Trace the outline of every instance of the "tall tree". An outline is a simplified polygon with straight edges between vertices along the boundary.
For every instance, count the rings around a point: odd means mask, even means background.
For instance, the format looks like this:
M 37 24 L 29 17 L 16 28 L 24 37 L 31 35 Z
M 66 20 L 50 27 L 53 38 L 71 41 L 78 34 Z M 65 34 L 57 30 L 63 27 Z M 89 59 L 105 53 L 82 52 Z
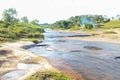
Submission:
M 30 23 L 35 25 L 39 25 L 39 20 L 35 19 L 36 20 L 32 20 Z
M 28 16 L 25 16 L 21 18 L 22 22 L 27 23 L 29 23 L 29 21 L 27 17 Z
M 15 22 L 16 20 L 17 13 L 16 9 L 12 8 L 11 8 L 4 10 L 3 15 L 2 13 L 3 17 L 2 20 L 8 22 Z

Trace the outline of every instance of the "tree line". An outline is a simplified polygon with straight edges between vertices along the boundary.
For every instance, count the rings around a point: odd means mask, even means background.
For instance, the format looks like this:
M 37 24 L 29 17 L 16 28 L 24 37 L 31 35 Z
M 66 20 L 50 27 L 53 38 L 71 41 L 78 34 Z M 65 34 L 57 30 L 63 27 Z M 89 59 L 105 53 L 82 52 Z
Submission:
M 106 15 L 82 15 L 78 16 L 72 17 L 66 20 L 64 20 L 56 21 L 55 23 L 51 24 L 51 28 L 56 29 L 81 29 L 79 28 L 92 29 L 94 27 L 99 27 L 102 23 L 106 23 L 110 21 L 109 17 L 108 19 Z

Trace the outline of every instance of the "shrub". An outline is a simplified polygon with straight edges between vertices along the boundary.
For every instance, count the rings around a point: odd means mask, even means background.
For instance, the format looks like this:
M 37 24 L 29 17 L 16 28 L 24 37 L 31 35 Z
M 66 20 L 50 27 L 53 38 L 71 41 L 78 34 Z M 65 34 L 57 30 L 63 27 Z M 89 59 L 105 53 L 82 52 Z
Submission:
M 88 29 L 89 30 L 93 28 L 93 25 L 91 24 L 85 24 L 85 29 Z
M 100 34 L 94 33 L 92 33 L 91 36 L 95 36 Z

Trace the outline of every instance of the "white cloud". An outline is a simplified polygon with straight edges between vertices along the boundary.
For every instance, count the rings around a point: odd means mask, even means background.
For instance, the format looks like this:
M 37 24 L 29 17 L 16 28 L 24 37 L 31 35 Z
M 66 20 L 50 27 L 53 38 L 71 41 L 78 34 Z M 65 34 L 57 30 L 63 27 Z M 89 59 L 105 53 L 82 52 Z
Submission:
M 26 16 L 27 16 L 31 19 L 36 19 L 36 18 L 40 20 L 40 22 L 49 22 L 49 23 L 53 22 L 57 20 L 64 19 L 66 19 L 72 16 L 84 14 L 104 14 L 111 15 L 111 16 L 116 14 L 120 14 L 120 12 L 119 1 L 117 0 L 0 0 L 0 14 L 2 13 L 4 9 L 11 8 L 16 8 L 16 9 L 18 12 L 19 17 Z

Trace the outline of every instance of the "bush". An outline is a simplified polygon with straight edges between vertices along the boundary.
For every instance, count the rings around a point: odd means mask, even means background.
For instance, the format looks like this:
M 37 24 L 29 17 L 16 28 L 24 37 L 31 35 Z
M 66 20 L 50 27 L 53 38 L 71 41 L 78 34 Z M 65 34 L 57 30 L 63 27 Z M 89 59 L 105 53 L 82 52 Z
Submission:
M 80 30 L 80 27 L 79 26 L 75 26 L 73 27 L 72 27 L 68 30 L 72 30 L 70 31 L 75 30 Z
M 91 36 L 95 36 L 100 34 L 94 33 L 92 33 Z
M 89 30 L 93 28 L 93 25 L 91 24 L 85 24 L 85 29 L 88 29 Z

